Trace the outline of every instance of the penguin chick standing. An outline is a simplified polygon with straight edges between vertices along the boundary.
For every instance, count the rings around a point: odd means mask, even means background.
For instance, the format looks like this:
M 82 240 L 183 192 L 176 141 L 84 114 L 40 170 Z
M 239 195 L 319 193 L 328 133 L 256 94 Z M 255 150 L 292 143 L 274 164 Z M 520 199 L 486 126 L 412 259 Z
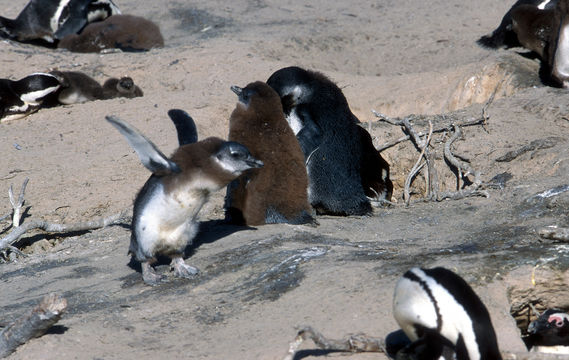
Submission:
M 185 264 L 183 257 L 184 249 L 192 242 L 198 231 L 197 214 L 208 200 L 211 193 L 220 189 L 236 178 L 245 170 L 262 167 L 262 162 L 252 157 L 248 150 L 243 145 L 233 142 L 228 142 L 213 137 L 194 143 L 181 144 L 169 159 L 158 150 L 156 146 L 130 125 L 114 116 L 106 116 L 107 120 L 118 129 L 137 153 L 142 163 L 153 173 L 138 194 L 134 203 L 130 249 L 130 253 L 142 264 L 142 274 L 144 282 L 150 285 L 156 285 L 164 278 L 153 270 L 152 265 L 158 255 L 169 255 L 176 276 L 189 277 L 199 272 L 197 268 Z M 195 136 L 186 134 L 178 139 L 197 139 L 197 133 Z M 195 128 L 195 124 L 183 127 L 187 129 Z M 192 119 L 188 116 L 186 121 L 193 123 Z
M 558 309 L 549 309 L 540 315 L 538 319 L 530 323 L 528 327 L 529 336 L 524 339 L 526 345 L 531 352 L 538 352 L 564 354 L 569 354 L 569 315 L 562 310 Z
M 294 132 L 304 153 L 309 181 L 309 201 L 318 213 L 334 215 L 365 215 L 371 213 L 371 206 L 367 196 L 390 200 L 393 186 L 389 177 L 389 165 L 374 148 L 369 133 L 358 125 L 359 121 L 351 111 L 342 90 L 323 74 L 295 67 L 288 67 L 279 70 L 272 74 L 267 82 L 280 96 L 287 121 Z
M 38 110 L 46 98 L 60 89 L 60 83 L 56 77 L 50 74 L 42 73 L 35 73 L 18 80 L 0 79 L 0 121 L 2 122 L 22 118 Z
M 406 272 L 396 284 L 393 303 L 394 317 L 412 343 L 398 352 L 397 359 L 439 359 L 443 352 L 450 348 L 454 351 L 457 360 L 502 360 L 495 333 L 488 311 L 480 299 L 468 284 L 458 275 L 447 269 L 439 267 L 431 269 L 414 268 Z
M 226 219 L 235 224 L 259 225 L 270 223 L 288 223 L 299 224 L 315 221 L 310 214 L 311 208 L 307 198 L 308 180 L 304 163 L 304 157 L 299 144 L 284 117 L 278 94 L 265 83 L 259 81 L 248 84 L 244 89 L 233 85 L 230 89 L 238 95 L 238 102 L 230 117 L 228 139 L 244 144 L 251 152 L 253 156 L 263 161 L 264 168 L 248 172 L 228 186 L 226 200 Z

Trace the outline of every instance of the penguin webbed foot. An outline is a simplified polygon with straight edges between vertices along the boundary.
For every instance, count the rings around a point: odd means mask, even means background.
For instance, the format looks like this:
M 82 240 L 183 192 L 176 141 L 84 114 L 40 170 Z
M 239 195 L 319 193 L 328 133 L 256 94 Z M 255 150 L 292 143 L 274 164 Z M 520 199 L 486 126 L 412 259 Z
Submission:
M 185 264 L 185 263 L 182 257 L 178 257 L 172 258 L 171 266 L 174 270 L 174 274 L 179 277 L 186 278 L 192 278 L 200 272 L 199 269 L 196 268 L 192 266 Z
M 147 285 L 154 286 L 158 285 L 166 279 L 166 276 L 162 275 L 156 273 L 152 267 L 149 262 L 143 262 L 142 264 L 141 262 L 142 274 L 143 280 Z

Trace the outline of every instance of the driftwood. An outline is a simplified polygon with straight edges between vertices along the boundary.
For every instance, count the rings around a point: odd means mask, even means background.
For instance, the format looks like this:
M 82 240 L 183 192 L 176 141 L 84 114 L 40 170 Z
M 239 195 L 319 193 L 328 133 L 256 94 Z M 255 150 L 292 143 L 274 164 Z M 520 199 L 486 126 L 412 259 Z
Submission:
M 13 227 L 18 227 L 20 224 L 20 220 L 22 213 L 22 208 L 25 202 L 24 197 L 26 187 L 29 181 L 29 178 L 25 178 L 24 182 L 21 188 L 19 196 L 17 202 L 14 198 L 12 185 L 10 186 L 9 191 L 9 199 L 13 209 L 12 224 Z
M 344 339 L 340 340 L 334 340 L 326 338 L 322 334 L 310 327 L 304 327 L 298 331 L 294 341 L 290 345 L 287 354 L 283 360 L 293 360 L 296 353 L 303 342 L 307 339 L 311 339 L 319 349 L 324 350 L 338 352 L 350 352 L 354 353 L 361 352 L 379 352 L 386 353 L 385 348 L 385 340 L 378 338 L 371 338 L 364 334 L 351 335 Z
M 112 225 L 118 224 L 124 221 L 128 216 L 130 210 L 126 210 L 111 216 L 90 221 L 67 224 L 62 224 L 52 223 L 41 220 L 34 220 L 26 223 L 19 227 L 15 228 L 6 236 L 0 240 L 0 251 L 9 247 L 13 250 L 14 249 L 11 245 L 21 237 L 26 232 L 33 229 L 40 229 L 50 233 L 66 233 L 91 230 L 97 229 Z
M 536 150 L 545 149 L 551 148 L 557 144 L 563 138 L 557 137 L 547 137 L 549 138 L 535 140 L 530 143 L 512 151 L 510 151 L 495 160 L 495 161 L 500 162 L 509 162 L 515 159 L 519 156 L 527 152 Z
M 569 242 L 569 228 L 563 228 L 555 226 L 550 226 L 539 229 L 538 232 L 539 236 L 545 239 L 555 240 L 565 242 Z
M 59 321 L 62 315 L 65 311 L 67 307 L 67 300 L 55 294 L 50 294 L 45 297 L 40 304 L 36 307 L 27 315 L 15 321 L 9 325 L 0 332 L 0 358 L 4 358 L 13 352 L 19 346 L 31 339 L 42 335 L 52 326 Z

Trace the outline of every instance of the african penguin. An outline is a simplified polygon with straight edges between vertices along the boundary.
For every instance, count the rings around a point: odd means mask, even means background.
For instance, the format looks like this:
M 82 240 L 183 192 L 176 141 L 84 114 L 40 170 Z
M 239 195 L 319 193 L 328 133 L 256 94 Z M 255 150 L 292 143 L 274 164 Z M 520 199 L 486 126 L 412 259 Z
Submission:
M 366 215 L 372 211 L 368 196 L 391 200 L 392 184 L 389 178 L 389 165 L 374 148 L 369 133 L 358 125 L 359 121 L 351 111 L 345 97 L 339 87 L 323 74 L 296 67 L 288 67 L 279 70 L 272 74 L 267 82 L 280 96 L 286 118 L 297 138 L 303 151 L 309 180 L 309 201 L 318 214 L 343 215 Z
M 515 9 L 521 6 L 523 6 L 537 10 L 551 9 L 555 7 L 557 0 L 519 0 L 505 13 L 499 26 L 489 35 L 482 36 L 477 42 L 480 46 L 490 49 L 509 48 L 522 46 L 516 33 L 513 28 L 512 14 Z
M 297 139 L 285 120 L 279 96 L 273 89 L 263 82 L 258 81 L 249 84 L 245 87 L 232 86 L 231 90 L 238 96 L 238 102 L 229 119 L 229 140 L 244 144 L 251 152 L 253 156 L 263 161 L 265 167 L 249 171 L 228 185 L 225 205 L 227 221 L 242 225 L 259 225 L 273 223 L 290 223 L 294 224 L 313 223 L 310 204 L 307 199 L 308 178 L 304 164 L 304 157 Z
M 394 317 L 402 329 L 412 342 L 398 353 L 397 359 L 438 359 L 444 351 L 449 349 L 453 350 L 458 360 L 492 360 L 501 358 L 494 329 L 487 309 L 473 290 L 460 276 L 449 270 L 441 267 L 431 269 L 413 268 L 405 273 L 396 284 L 393 302 Z
M 119 49 L 123 51 L 131 51 L 133 52 L 144 51 L 164 46 L 164 40 L 158 26 L 151 21 L 140 17 L 129 15 L 115 15 L 108 18 L 103 21 L 91 23 L 85 27 L 80 34 L 71 34 L 62 39 L 58 44 L 58 48 L 62 48 L 74 52 L 84 53 L 97 52 L 107 49 Z
M 41 40 L 53 44 L 67 35 L 79 33 L 87 24 L 96 21 L 102 20 L 109 16 L 113 15 L 120 14 L 118 7 L 110 0 L 31 0 L 15 19 L 8 19 L 0 16 L 0 33 L 11 39 L 24 42 L 28 41 Z
M 548 309 L 539 316 L 537 320 L 531 322 L 528 327 L 529 336 L 524 339 L 524 341 L 529 350 L 533 352 L 538 352 L 564 354 L 569 354 L 569 314 L 559 309 Z
M 1 122 L 22 118 L 38 110 L 46 98 L 60 88 L 60 84 L 57 78 L 51 74 L 43 73 L 35 73 L 18 80 L 0 79 L 0 120 Z
M 111 78 L 105 81 L 103 85 L 104 93 L 104 97 L 108 99 L 109 98 L 119 97 L 132 98 L 139 97 L 143 96 L 143 91 L 135 84 L 132 78 L 128 77 L 122 77 L 119 79 L 115 78 Z
M 183 259 L 184 249 L 191 244 L 197 233 L 199 225 L 197 219 L 198 212 L 208 200 L 211 193 L 219 190 L 246 170 L 262 167 L 262 162 L 252 157 L 246 147 L 238 143 L 225 141 L 213 137 L 197 142 L 185 143 L 186 140 L 197 139 L 197 134 L 185 134 L 178 138 L 184 141 L 169 159 L 162 154 L 153 143 L 132 126 L 114 116 L 106 116 L 107 120 L 118 129 L 138 155 L 143 165 L 153 172 L 134 200 L 133 218 L 131 228 L 131 241 L 129 251 L 137 261 L 141 262 L 143 279 L 146 284 L 155 285 L 163 280 L 164 276 L 157 274 L 152 267 L 157 255 L 169 256 L 176 276 L 183 277 L 191 277 L 200 271 L 196 268 L 185 264 Z M 192 119 L 185 113 L 178 111 L 176 121 L 184 121 L 188 123 L 183 129 L 196 129 Z
M 66 105 L 97 100 L 104 100 L 119 97 L 133 98 L 144 95 L 142 91 L 133 81 L 131 77 L 115 78 L 109 78 L 102 86 L 95 80 L 83 72 L 69 71 L 52 71 L 49 73 L 53 75 L 61 82 L 61 88 L 55 94 L 57 98 L 57 102 Z
M 546 63 L 544 72 L 549 75 L 552 85 L 567 88 L 569 87 L 569 0 L 558 0 L 553 12 L 553 16 L 551 21 L 554 27 L 550 34 L 543 61 Z

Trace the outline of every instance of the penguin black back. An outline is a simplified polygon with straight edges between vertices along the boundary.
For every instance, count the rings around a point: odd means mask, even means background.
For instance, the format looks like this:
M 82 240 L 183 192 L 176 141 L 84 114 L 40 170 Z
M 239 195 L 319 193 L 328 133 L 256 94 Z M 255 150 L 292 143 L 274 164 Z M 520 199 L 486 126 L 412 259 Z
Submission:
M 512 14 L 515 9 L 521 6 L 527 6 L 538 10 L 551 9 L 555 7 L 557 0 L 518 0 L 506 13 L 503 17 L 499 26 L 489 35 L 485 35 L 477 40 L 477 44 L 488 49 L 509 48 L 522 46 L 513 28 L 513 23 Z
M 450 346 L 454 351 L 458 360 L 501 360 L 495 332 L 488 311 L 480 299 L 468 284 L 458 275 L 447 269 L 441 267 L 430 269 L 414 268 L 405 273 L 396 285 L 393 303 L 395 318 L 403 330 L 413 343 L 401 351 L 402 355 L 397 358 L 437 359 L 441 354 L 443 349 Z M 416 353 L 422 351 L 426 353 Z
M 6 121 L 20 118 L 38 110 L 46 98 L 57 91 L 60 87 L 60 83 L 57 78 L 50 74 L 42 73 L 35 73 L 18 80 L 0 79 L 0 121 Z
M 296 67 L 287 67 L 279 70 L 272 74 L 267 82 L 281 97 L 284 113 L 300 144 L 304 154 L 309 180 L 309 201 L 318 213 L 336 215 L 365 215 L 372 211 L 364 186 L 376 183 L 380 185 L 374 190 L 382 197 L 390 199 L 391 182 L 388 178 L 389 170 L 388 164 L 374 148 L 368 133 L 358 125 L 359 121 L 349 108 L 348 103 L 340 88 L 323 74 Z M 383 166 L 375 172 L 366 172 L 369 166 Z

